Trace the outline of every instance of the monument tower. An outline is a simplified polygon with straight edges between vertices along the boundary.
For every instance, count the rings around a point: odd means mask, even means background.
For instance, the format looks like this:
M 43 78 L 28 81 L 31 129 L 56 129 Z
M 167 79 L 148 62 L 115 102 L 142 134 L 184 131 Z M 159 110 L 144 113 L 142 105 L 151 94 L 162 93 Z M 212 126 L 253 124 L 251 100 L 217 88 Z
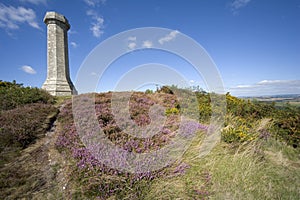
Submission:
M 67 19 L 62 15 L 55 12 L 47 12 L 44 18 L 44 22 L 47 26 L 47 78 L 45 82 L 42 87 L 52 95 L 57 96 L 65 96 L 78 94 L 70 78 L 69 69 L 68 46 L 68 38 L 67 31 L 70 29 L 70 25 Z

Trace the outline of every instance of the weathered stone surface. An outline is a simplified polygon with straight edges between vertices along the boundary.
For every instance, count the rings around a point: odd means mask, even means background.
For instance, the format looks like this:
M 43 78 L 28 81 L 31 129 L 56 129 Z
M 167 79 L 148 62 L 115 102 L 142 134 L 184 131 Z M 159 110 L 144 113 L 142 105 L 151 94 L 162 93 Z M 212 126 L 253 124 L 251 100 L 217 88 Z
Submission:
M 44 89 L 54 96 L 65 96 L 78 94 L 70 78 L 69 69 L 68 46 L 68 37 L 67 32 L 70 28 L 70 25 L 67 19 L 62 15 L 55 12 L 47 12 L 45 16 L 44 21 L 47 26 L 47 78 L 45 82 L 42 87 Z

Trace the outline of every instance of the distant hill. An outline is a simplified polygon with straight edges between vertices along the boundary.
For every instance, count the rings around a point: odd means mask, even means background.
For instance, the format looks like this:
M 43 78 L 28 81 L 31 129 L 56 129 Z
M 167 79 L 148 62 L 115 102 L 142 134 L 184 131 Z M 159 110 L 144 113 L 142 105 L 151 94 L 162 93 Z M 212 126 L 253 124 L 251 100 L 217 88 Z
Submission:
M 264 99 L 268 100 L 266 99 L 274 99 L 276 102 L 276 99 L 285 99 L 287 100 L 300 99 L 300 94 L 284 94 L 280 95 L 269 95 L 253 96 L 242 96 L 239 98 L 248 99 L 259 99 L 257 100 L 261 99 L 264 100 Z
M 300 94 L 286 94 L 282 95 L 273 95 L 259 96 L 243 97 L 239 97 L 243 99 L 255 100 L 260 102 L 264 102 L 268 103 L 275 102 L 277 107 L 282 107 L 288 105 L 294 106 L 300 108 Z

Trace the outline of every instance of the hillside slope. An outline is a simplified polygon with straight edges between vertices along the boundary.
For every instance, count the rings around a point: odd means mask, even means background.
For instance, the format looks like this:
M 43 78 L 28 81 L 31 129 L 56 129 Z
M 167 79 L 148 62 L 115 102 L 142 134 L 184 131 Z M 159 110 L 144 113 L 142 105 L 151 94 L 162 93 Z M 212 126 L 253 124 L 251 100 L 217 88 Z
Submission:
M 59 112 L 48 112 L 40 122 L 34 122 L 45 129 L 38 129 L 44 133 L 39 135 L 23 147 L 6 145 L 1 154 L 2 161 L 0 167 L 0 199 L 154 199 L 300 199 L 300 160 L 298 135 L 299 131 L 298 124 L 299 116 L 297 110 L 277 110 L 271 106 L 238 99 L 227 94 L 227 113 L 225 119 L 225 125 L 221 132 L 221 140 L 206 157 L 199 156 L 199 152 L 207 133 L 211 111 L 210 106 L 209 94 L 197 93 L 200 115 L 197 121 L 189 121 L 184 137 L 189 137 L 188 131 L 196 131 L 196 135 L 192 139 L 190 144 L 179 159 L 158 170 L 138 173 L 132 173 L 112 168 L 98 160 L 88 147 L 84 145 L 74 123 L 73 112 L 73 104 L 71 99 L 65 99 L 58 103 Z M 180 117 L 182 112 L 195 113 L 181 105 L 175 95 L 168 90 L 149 93 L 136 92 L 130 97 L 129 108 L 130 117 L 139 127 L 145 127 L 151 123 L 151 116 L 155 110 L 151 107 L 157 104 L 165 106 L 165 123 L 162 129 L 149 138 L 138 138 L 128 134 L 117 125 L 111 109 L 112 93 L 94 94 L 89 94 L 78 96 L 86 102 L 88 96 L 95 96 L 95 109 L 98 122 L 106 137 L 115 145 L 129 152 L 141 154 L 158 150 L 171 143 L 178 133 L 181 121 Z M 1 143 L 4 144 L 3 130 L 15 130 L 3 125 L 10 123 L 4 119 L 9 119 L 7 112 L 14 114 L 17 110 L 1 111 Z M 83 119 L 88 115 L 84 102 L 80 107 Z M 20 109 L 26 109 L 35 104 L 27 104 L 16 109 L 21 113 Z M 34 116 L 43 113 L 40 107 L 36 113 L 32 112 Z M 120 159 L 116 154 L 114 159 Z

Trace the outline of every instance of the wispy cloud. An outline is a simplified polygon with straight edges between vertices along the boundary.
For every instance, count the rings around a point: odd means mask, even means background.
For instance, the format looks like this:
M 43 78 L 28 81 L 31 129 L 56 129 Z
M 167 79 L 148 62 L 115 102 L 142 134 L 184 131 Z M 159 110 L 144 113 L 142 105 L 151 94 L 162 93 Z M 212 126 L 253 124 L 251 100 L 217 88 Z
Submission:
M 90 29 L 95 37 L 99 38 L 104 32 L 103 30 L 104 28 L 104 18 L 100 16 L 93 10 L 88 10 L 87 13 L 87 15 L 91 17 L 93 20 L 92 24 L 90 28 Z
M 145 48 L 150 48 L 154 45 L 153 44 L 151 41 L 147 40 L 145 42 L 144 40 L 142 47 Z
M 31 74 L 36 74 L 36 72 L 31 66 L 25 65 L 20 68 L 26 73 Z
M 242 96 L 253 96 L 266 95 L 287 94 L 300 94 L 300 80 L 264 80 L 257 83 L 250 85 L 239 85 L 235 87 L 230 88 L 229 91 L 235 95 Z
M 132 37 L 128 37 L 128 41 L 136 41 L 138 39 L 134 36 L 130 36 Z
M 233 0 L 230 5 L 231 9 L 234 14 L 237 14 L 239 9 L 240 9 L 247 6 L 251 1 L 252 0 Z
M 73 48 L 77 48 L 78 46 L 79 45 L 75 42 L 72 42 L 70 43 Z
M 106 2 L 106 0 L 84 0 L 85 3 L 89 6 L 90 6 L 94 7 L 102 4 L 103 6 Z
M 36 20 L 36 16 L 35 12 L 31 9 L 29 8 L 27 9 L 23 7 L 18 7 L 8 6 L 1 4 L 0 5 L 0 28 L 3 28 L 9 31 L 10 30 L 14 30 L 19 29 L 19 25 L 25 23 L 26 23 L 32 27 L 37 29 L 41 29 L 39 25 Z
M 69 30 L 68 33 L 71 34 L 77 34 L 77 31 L 73 30 Z
M 95 72 L 91 72 L 91 76 L 97 76 L 97 73 Z
M 238 88 L 250 88 L 254 86 L 249 85 L 239 85 L 235 87 Z
M 239 9 L 246 6 L 249 2 L 250 3 L 251 0 L 235 0 L 231 3 L 231 7 L 234 9 Z
M 36 4 L 34 5 L 42 4 L 46 5 L 47 4 L 47 0 L 20 0 L 20 2 L 29 3 Z
M 295 81 L 285 80 L 264 80 L 259 82 L 256 84 L 261 85 L 267 85 L 282 84 L 286 84 L 295 83 Z
M 179 31 L 175 30 L 173 31 L 172 31 L 167 35 L 166 36 L 159 39 L 159 43 L 162 44 L 163 44 L 170 41 L 175 39 L 179 33 Z

